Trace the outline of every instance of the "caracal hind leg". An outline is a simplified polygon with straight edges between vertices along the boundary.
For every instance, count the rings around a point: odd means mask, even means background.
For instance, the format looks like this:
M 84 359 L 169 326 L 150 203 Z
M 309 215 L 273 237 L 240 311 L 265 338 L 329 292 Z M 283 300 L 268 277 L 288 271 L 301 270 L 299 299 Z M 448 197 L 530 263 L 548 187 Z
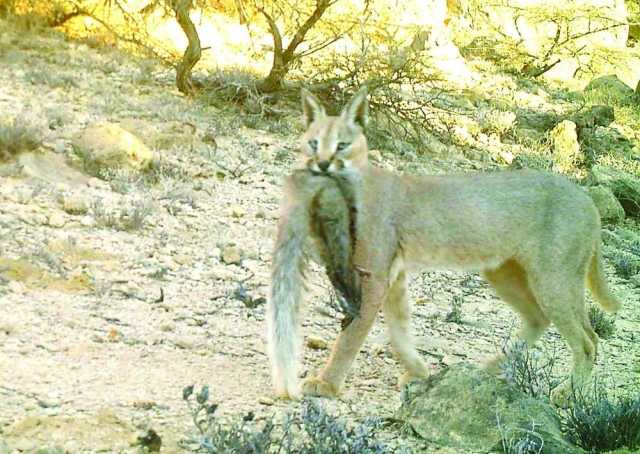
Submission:
M 522 324 L 518 337 L 525 341 L 529 346 L 533 346 L 538 339 L 542 336 L 551 323 L 540 307 L 530 288 L 525 270 L 514 260 L 509 260 L 498 268 L 483 272 L 483 276 L 495 290 L 499 297 L 509 304 L 520 316 Z
M 551 276 L 548 270 L 543 278 L 532 279 L 532 289 L 542 309 L 568 344 L 573 354 L 573 366 L 570 380 L 565 387 L 559 390 L 556 397 L 563 399 L 572 385 L 578 387 L 586 384 L 594 365 L 597 345 L 597 337 L 589 325 L 589 329 L 586 329 L 586 321 L 584 274 L 576 272 L 572 276 L 568 273 L 556 273 Z
M 532 292 L 528 282 L 527 276 L 522 266 L 514 260 L 509 260 L 496 269 L 483 271 L 482 275 L 494 289 L 499 297 L 511 306 L 520 315 L 522 326 L 518 333 L 518 337 L 526 342 L 528 346 L 533 346 L 549 326 L 550 322 L 541 309 Z M 504 359 L 504 355 L 500 353 L 486 363 L 486 369 L 494 373 L 499 372 L 500 365 Z
M 407 281 L 405 271 L 402 270 L 390 288 L 383 304 L 383 309 L 392 347 L 399 360 L 406 370 L 406 372 L 399 380 L 399 385 L 402 386 L 414 378 L 424 378 L 428 376 L 428 368 L 415 347 L 413 337 L 411 333 L 410 318 L 411 314 L 410 307 L 407 296 Z
M 302 386 L 302 392 L 306 395 L 325 397 L 333 397 L 340 393 L 345 378 L 353 362 L 374 322 L 386 292 L 386 286 L 384 280 L 371 277 L 365 277 L 362 283 L 362 301 L 359 314 L 339 335 L 333 347 L 331 355 L 327 364 L 319 376 L 306 379 Z

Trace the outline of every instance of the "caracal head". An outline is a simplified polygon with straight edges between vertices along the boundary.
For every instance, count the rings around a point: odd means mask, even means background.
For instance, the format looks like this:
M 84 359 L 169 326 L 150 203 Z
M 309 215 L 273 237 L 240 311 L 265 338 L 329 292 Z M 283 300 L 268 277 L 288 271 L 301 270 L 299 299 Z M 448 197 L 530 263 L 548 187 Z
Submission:
M 307 90 L 302 89 L 302 99 L 303 119 L 307 129 L 301 138 L 300 147 L 304 165 L 315 173 L 332 173 L 350 169 L 361 169 L 367 165 L 368 146 L 363 131 L 368 119 L 368 111 L 367 92 L 366 87 L 359 90 L 338 116 L 329 116 L 318 99 Z

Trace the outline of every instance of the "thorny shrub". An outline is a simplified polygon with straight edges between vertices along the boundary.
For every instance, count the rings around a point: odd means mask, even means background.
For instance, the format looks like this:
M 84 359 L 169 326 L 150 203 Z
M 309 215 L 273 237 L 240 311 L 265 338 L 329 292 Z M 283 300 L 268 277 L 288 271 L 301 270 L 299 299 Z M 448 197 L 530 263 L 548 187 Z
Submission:
M 511 343 L 508 343 L 503 346 L 504 360 L 501 364 L 502 372 L 507 382 L 533 398 L 540 398 L 551 400 L 552 392 L 563 382 L 554 372 L 555 365 L 557 359 L 555 351 L 545 354 L 535 350 L 531 350 L 524 341 L 519 340 Z
M 204 385 L 198 393 L 191 384 L 183 389 L 183 399 L 189 407 L 198 434 L 186 443 L 200 452 L 213 453 L 256 454 L 276 453 L 291 454 L 382 454 L 391 452 L 387 447 L 376 439 L 375 434 L 380 425 L 379 420 L 369 419 L 354 428 L 347 428 L 345 423 L 330 415 L 319 405 L 311 401 L 304 401 L 300 415 L 289 414 L 285 419 L 281 428 L 276 428 L 274 417 L 268 418 L 260 430 L 255 427 L 253 412 L 248 413 L 239 420 L 226 425 L 216 417 L 218 405 L 209 402 L 209 388 Z

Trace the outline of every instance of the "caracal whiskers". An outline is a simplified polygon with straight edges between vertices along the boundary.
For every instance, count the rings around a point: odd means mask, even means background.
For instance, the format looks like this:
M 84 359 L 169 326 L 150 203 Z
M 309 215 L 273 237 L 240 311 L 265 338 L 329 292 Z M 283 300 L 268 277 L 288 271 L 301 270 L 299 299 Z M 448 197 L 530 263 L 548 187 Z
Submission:
M 368 114 L 367 92 L 362 88 L 338 116 L 329 116 L 319 101 L 307 91 L 302 92 L 303 113 L 307 128 L 299 143 L 304 163 L 312 172 L 341 175 L 352 181 L 356 207 L 354 266 L 366 271 L 361 280 L 362 300 L 359 315 L 338 336 L 327 364 L 319 374 L 298 383 L 299 311 L 302 288 L 303 243 L 311 233 L 308 214 L 310 191 L 293 185 L 286 188 L 273 264 L 272 291 L 268 307 L 268 340 L 276 395 L 294 399 L 301 395 L 334 396 L 340 393 L 350 367 L 378 313 L 382 308 L 394 352 L 406 371 L 400 382 L 428 376 L 428 369 L 415 347 L 410 330 L 410 307 L 407 298 L 407 273 L 422 269 L 479 270 L 500 297 L 520 315 L 522 325 L 518 335 L 529 344 L 533 344 L 553 322 L 573 353 L 572 383 L 582 383 L 588 378 L 594 363 L 598 338 L 591 326 L 585 305 L 585 285 L 605 310 L 614 313 L 621 305 L 610 292 L 603 271 L 599 213 L 587 193 L 564 178 L 556 175 L 530 171 L 496 172 L 446 176 L 401 176 L 369 164 L 367 141 L 363 133 Z

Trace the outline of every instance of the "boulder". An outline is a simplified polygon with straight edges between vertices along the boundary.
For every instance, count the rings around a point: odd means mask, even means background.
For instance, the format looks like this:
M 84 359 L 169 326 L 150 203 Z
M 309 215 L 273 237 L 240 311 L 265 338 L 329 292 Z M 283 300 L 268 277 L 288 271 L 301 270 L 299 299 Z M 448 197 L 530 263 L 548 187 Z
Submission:
M 575 123 L 579 131 L 586 128 L 590 129 L 597 126 L 608 127 L 615 119 L 613 107 L 605 105 L 594 105 L 588 107 L 584 110 L 578 112 L 570 117 L 570 120 Z
M 632 175 L 614 168 L 602 165 L 594 165 L 591 170 L 587 180 L 590 185 L 600 185 L 608 187 L 613 193 L 622 206 L 627 216 L 636 217 L 640 216 L 640 181 Z
M 625 212 L 622 206 L 610 188 L 599 185 L 597 186 L 588 187 L 588 191 L 598 209 L 602 220 L 607 223 L 616 223 L 625 219 Z
M 72 144 L 86 169 L 90 171 L 97 171 L 101 169 L 123 169 L 139 171 L 146 170 L 153 163 L 154 153 L 135 135 L 118 125 L 110 122 L 99 122 L 90 125 L 73 137 Z
M 560 453 L 577 453 L 581 451 L 565 440 L 561 432 L 558 417 L 552 405 L 544 401 L 530 398 L 520 391 L 485 371 L 461 362 L 425 380 L 411 382 L 405 390 L 398 417 L 412 428 L 418 435 L 434 444 L 450 448 L 455 452 L 494 452 L 508 446 L 514 447 L 523 444 L 542 449 L 525 452 Z
M 578 141 L 576 124 L 569 120 L 562 120 L 550 133 L 553 145 L 553 158 L 556 168 L 561 172 L 566 173 L 574 171 L 577 164 L 580 158 L 580 145 Z
M 606 95 L 616 101 L 622 103 L 630 102 L 628 101 L 634 98 L 634 90 L 626 84 L 615 75 L 605 75 L 591 80 L 585 89 L 585 92 L 593 91 L 597 91 L 608 94 Z

